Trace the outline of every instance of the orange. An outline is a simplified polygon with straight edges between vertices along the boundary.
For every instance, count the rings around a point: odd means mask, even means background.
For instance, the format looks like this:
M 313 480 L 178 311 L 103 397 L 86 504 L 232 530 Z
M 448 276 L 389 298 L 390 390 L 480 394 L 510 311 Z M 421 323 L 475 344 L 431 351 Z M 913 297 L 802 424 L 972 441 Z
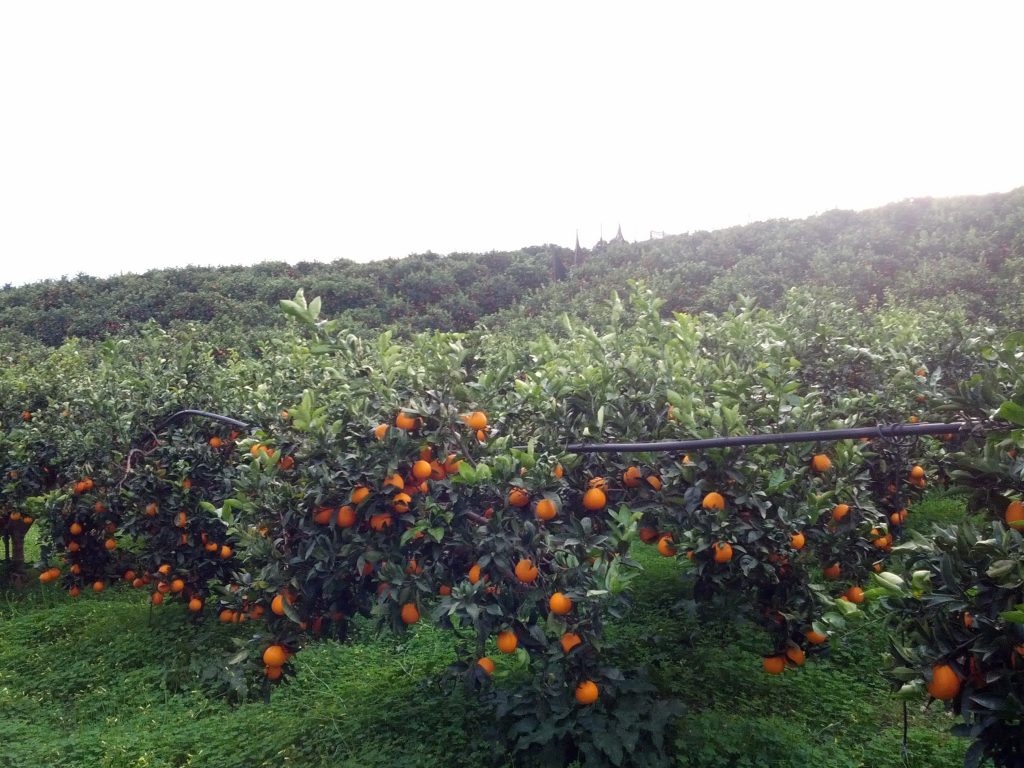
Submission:
M 150 602 L 154 605 L 162 605 L 164 598 L 163 594 L 159 592 L 156 592 L 151 595 Z
M 671 534 L 665 534 L 659 538 L 657 547 L 659 554 L 665 557 L 671 557 L 675 555 L 677 551 L 673 544 Z
M 430 478 L 432 473 L 432 468 L 430 462 L 421 459 L 415 462 L 412 468 L 412 473 L 415 478 L 422 481 Z
M 145 512 L 146 516 L 151 517 L 155 517 L 158 512 L 158 505 L 154 502 L 150 502 L 145 508 Z
M 970 612 L 965 612 L 963 615 L 963 623 L 966 628 L 971 628 L 974 624 L 974 618 Z
M 520 559 L 515 566 L 515 574 L 518 579 L 525 583 L 532 583 L 538 578 L 539 570 L 530 559 Z
M 158 572 L 163 575 L 168 575 L 171 571 L 171 564 L 165 563 L 158 567 Z
M 176 527 L 182 528 L 186 526 L 187 522 L 187 516 L 185 512 L 179 512 L 176 516 L 176 521 L 175 523 Z
M 841 503 L 835 506 L 832 511 L 832 519 L 834 522 L 838 522 L 847 516 L 850 510 L 849 504 Z
M 189 611 L 194 612 L 198 612 L 202 610 L 203 604 L 202 600 L 194 596 L 188 603 L 188 607 Z
M 571 632 L 567 632 L 562 635 L 559 641 L 564 654 L 568 654 L 571 650 L 582 643 L 582 641 L 579 635 Z
M 816 645 L 827 642 L 829 636 L 817 632 L 812 629 L 805 632 L 805 637 L 809 643 Z
M 594 703 L 599 698 L 599 690 L 597 685 L 591 680 L 586 680 L 579 683 L 575 690 L 575 700 L 582 705 L 588 705 Z
M 379 513 L 371 516 L 370 521 L 371 528 L 375 531 L 380 532 L 391 526 L 393 522 L 392 515 L 389 513 Z
M 420 613 L 417 607 L 414 603 L 405 603 L 401 609 L 401 618 L 404 624 L 409 625 L 414 624 L 420 620 Z
M 370 490 L 365 486 L 360 485 L 355 487 L 352 493 L 351 502 L 356 505 L 360 504 L 363 501 L 370 495 Z
M 395 511 L 403 514 L 409 511 L 409 505 L 411 501 L 411 496 L 408 494 L 403 492 L 395 495 L 392 499 L 392 506 Z
M 92 587 L 93 591 L 98 593 L 103 591 L 105 588 L 105 582 L 101 581 L 102 580 L 98 580 L 93 583 Z
M 932 666 L 932 681 L 927 684 L 927 689 L 930 695 L 937 699 L 946 701 L 955 698 L 959 692 L 961 684 L 958 676 L 951 666 L 946 664 Z
M 492 675 L 495 669 L 495 665 L 494 661 L 487 657 L 482 657 L 477 661 L 477 665 L 483 669 L 488 676 Z
M 512 630 L 507 630 L 500 633 L 497 638 L 497 647 L 502 653 L 509 654 L 515 652 L 518 642 L 516 635 Z
M 439 595 L 443 596 L 447 596 L 451 595 L 452 589 L 449 585 L 442 584 L 438 589 Z
M 76 522 L 71 524 L 69 530 L 71 534 L 76 536 L 81 534 L 83 530 L 82 525 Z
M 385 487 L 389 486 L 393 486 L 399 490 L 404 490 L 404 481 L 400 474 L 396 473 L 386 478 L 383 484 Z
M 479 411 L 475 411 L 465 417 L 466 424 L 473 430 L 477 430 L 477 431 L 486 429 L 488 425 L 488 419 L 486 413 Z
M 710 492 L 703 497 L 702 505 L 705 510 L 721 510 L 725 508 L 725 500 L 723 496 L 716 492 Z
M 78 542 L 72 541 L 67 545 L 67 550 L 72 553 L 78 552 L 80 550 L 80 546 Z
M 209 439 L 209 444 L 212 448 L 216 449 L 221 448 L 223 443 L 222 439 L 218 436 L 214 436 Z
M 333 515 L 333 510 L 328 507 L 324 507 L 317 510 L 313 518 L 315 523 L 321 525 L 328 525 Z
M 219 554 L 221 559 L 229 559 L 233 554 L 233 550 L 230 546 L 226 545 L 222 545 Z
M 846 599 L 850 601 L 851 603 L 860 604 L 864 602 L 864 594 L 863 589 L 857 586 L 851 586 L 845 594 Z
M 640 527 L 638 531 L 639 537 L 644 543 L 650 543 L 659 538 L 657 530 L 649 527 Z
M 530 500 L 529 495 L 523 488 L 515 487 L 508 493 L 508 502 L 510 506 L 521 508 L 527 506 Z
M 184 581 L 181 579 L 173 579 L 170 586 L 173 593 L 179 593 L 184 589 L 185 585 Z
M 824 454 L 816 454 L 812 459 L 811 465 L 814 471 L 821 473 L 828 471 L 832 465 L 831 460 Z
M 273 599 L 271 603 L 271 610 L 275 615 L 280 616 L 285 615 L 284 604 L 284 596 L 278 593 Z
M 661 479 L 656 475 L 651 475 L 646 478 L 646 481 L 651 488 L 656 491 L 660 491 L 663 485 Z
M 599 476 L 593 478 L 588 481 L 587 486 L 588 489 L 595 488 L 604 490 L 608 487 L 605 478 Z
M 553 470 L 553 474 L 556 478 L 561 479 L 564 475 L 564 469 L 561 464 L 556 464 Z
M 346 505 L 339 508 L 337 513 L 336 520 L 338 527 L 344 528 L 348 528 L 354 525 L 356 519 L 355 510 L 350 506 Z
M 919 480 L 925 477 L 925 471 L 920 465 L 914 465 L 910 472 L 910 478 L 914 480 Z
M 448 455 L 443 465 L 444 472 L 448 475 L 453 475 L 458 474 L 461 463 L 461 460 L 457 458 L 456 454 L 453 453 Z
M 538 501 L 535 509 L 535 513 L 538 519 L 545 521 L 555 518 L 557 514 L 557 506 L 549 499 L 545 498 Z
M 1010 503 L 1005 510 L 1005 521 L 1010 527 L 1024 529 L 1024 502 L 1018 500 Z
M 373 433 L 375 437 L 378 441 L 383 440 L 386 434 L 389 427 L 387 424 L 380 424 L 373 429 Z
M 805 662 L 806 656 L 805 652 L 797 646 L 793 645 L 788 648 L 785 655 L 788 660 L 797 666 L 803 666 Z
M 283 671 L 281 666 L 269 666 L 265 666 L 265 675 L 268 680 L 274 681 L 278 680 L 282 677 Z
M 763 668 L 766 673 L 774 675 L 780 674 L 785 670 L 786 657 L 782 655 L 778 655 L 774 656 L 766 657 L 763 660 Z
M 803 532 L 798 532 L 791 535 L 791 545 L 794 549 L 799 550 L 805 546 L 806 542 L 805 536 Z
M 279 667 L 283 666 L 287 660 L 287 653 L 283 646 L 274 644 L 268 647 L 263 654 L 263 661 L 266 666 Z
M 566 615 L 572 610 L 573 604 L 572 600 L 560 592 L 556 592 L 549 598 L 549 607 L 552 613 L 559 615 Z
M 409 431 L 414 430 L 416 427 L 418 422 L 417 418 L 408 415 L 401 411 L 396 415 L 395 422 L 395 426 L 402 430 Z
M 599 488 L 594 487 L 587 490 L 583 497 L 583 504 L 584 508 L 590 511 L 596 511 L 604 508 L 606 501 L 605 493 Z
M 823 573 L 824 577 L 828 580 L 836 580 L 840 577 L 841 569 L 838 562 L 824 568 Z
M 642 478 L 642 474 L 638 467 L 634 466 L 630 466 L 623 474 L 623 484 L 629 488 L 635 488 L 639 486 Z
M 718 563 L 725 563 L 731 561 L 733 554 L 733 549 L 729 543 L 721 542 L 717 542 L 713 545 L 714 553 L 714 560 Z
M 233 623 L 235 616 L 234 611 L 227 609 L 223 609 L 218 616 L 219 621 L 223 623 Z
M 475 584 L 479 582 L 481 578 L 481 568 L 479 564 L 475 564 L 468 570 L 468 578 L 471 584 Z

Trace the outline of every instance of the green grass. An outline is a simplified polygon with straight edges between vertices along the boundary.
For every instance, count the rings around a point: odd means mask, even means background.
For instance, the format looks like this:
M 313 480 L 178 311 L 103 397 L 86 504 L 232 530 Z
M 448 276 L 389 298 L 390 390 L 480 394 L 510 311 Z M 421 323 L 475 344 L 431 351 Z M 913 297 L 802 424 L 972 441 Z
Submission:
M 156 611 L 151 626 L 145 595 L 119 588 L 73 600 L 54 589 L 32 586 L 19 595 L 0 595 L 0 767 L 83 766 L 166 768 L 173 766 L 490 766 L 489 720 L 469 693 L 442 694 L 434 680 L 455 657 L 451 636 L 424 625 L 405 638 L 375 637 L 361 628 L 347 645 L 324 641 L 296 655 L 297 679 L 275 691 L 271 701 L 234 705 L 202 690 L 195 669 L 243 629 L 207 623 L 198 628 L 186 623 L 179 605 Z M 737 767 L 956 766 L 967 744 L 944 733 L 953 722 L 936 708 L 925 713 L 917 703 L 910 707 L 909 764 L 901 760 L 902 708 L 881 676 L 886 637 L 878 626 L 866 626 L 801 668 L 773 678 L 759 668 L 768 640 L 757 628 L 713 613 L 693 614 L 679 607 L 681 564 L 658 557 L 653 547 L 639 546 L 637 556 L 647 569 L 636 585 L 636 608 L 627 619 L 610 627 L 611 655 L 623 666 L 646 666 L 663 692 L 684 702 L 687 709 L 673 733 L 676 766 Z M 962 509 L 955 500 L 934 499 L 931 508 L 914 508 L 912 518 L 941 518 Z

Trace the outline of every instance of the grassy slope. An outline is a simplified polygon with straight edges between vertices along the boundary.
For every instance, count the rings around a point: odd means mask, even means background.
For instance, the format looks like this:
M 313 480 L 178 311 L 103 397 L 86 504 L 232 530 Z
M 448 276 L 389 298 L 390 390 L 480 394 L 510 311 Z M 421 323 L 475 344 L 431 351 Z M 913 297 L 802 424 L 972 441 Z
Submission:
M 445 697 L 425 681 L 455 658 L 448 635 L 423 626 L 407 638 L 358 636 L 347 646 L 324 642 L 296 656 L 300 679 L 276 691 L 269 706 L 259 702 L 233 706 L 201 693 L 190 665 L 192 649 L 227 644 L 230 629 L 184 626 L 179 606 L 160 610 L 150 627 L 144 595 L 120 589 L 72 601 L 48 587 L 0 601 L 0 764 L 6 768 L 49 766 L 309 766 L 486 765 L 491 745 L 484 734 L 489 722 L 461 691 Z M 684 701 L 690 711 L 679 722 L 676 759 L 679 766 L 904 766 L 900 756 L 901 708 L 879 675 L 885 635 L 876 627 L 866 627 L 802 669 L 771 678 L 759 670 L 765 639 L 756 629 L 721 618 L 701 620 L 670 608 L 679 599 L 679 564 L 659 558 L 652 547 L 640 547 L 639 556 L 647 570 L 637 586 L 638 607 L 628 620 L 611 630 L 622 662 L 648 665 L 661 688 Z M 918 704 L 911 706 L 910 766 L 953 766 L 959 763 L 966 745 L 942 732 L 952 721 L 937 711 L 922 712 Z M 919 518 L 955 516 L 960 505 L 941 498 L 919 508 Z

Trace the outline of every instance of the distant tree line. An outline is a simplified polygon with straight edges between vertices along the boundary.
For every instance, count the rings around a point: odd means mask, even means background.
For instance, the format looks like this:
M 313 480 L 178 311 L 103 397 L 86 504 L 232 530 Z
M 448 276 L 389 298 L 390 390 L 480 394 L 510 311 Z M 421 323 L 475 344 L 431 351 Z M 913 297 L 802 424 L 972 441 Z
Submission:
M 832 211 L 803 220 L 773 220 L 711 232 L 701 232 L 633 243 L 617 239 L 581 253 L 551 245 L 482 254 L 424 254 L 377 262 L 297 263 L 268 262 L 251 267 L 188 267 L 101 279 L 84 275 L 0 290 L 0 329 L 56 346 L 68 337 L 97 338 L 122 335 L 151 320 L 166 328 L 181 321 L 215 324 L 221 328 L 280 323 L 277 303 L 301 287 L 323 299 L 325 315 L 344 318 L 355 330 L 393 326 L 401 330 L 469 329 L 482 320 L 492 325 L 567 308 L 582 316 L 632 279 L 643 281 L 666 301 L 665 311 L 716 311 L 742 299 L 773 307 L 789 287 L 806 286 L 837 292 L 863 305 L 888 302 L 957 301 L 973 316 L 1013 323 L 1024 287 L 1024 187 L 1008 193 L 949 199 L 915 199 L 864 212 Z

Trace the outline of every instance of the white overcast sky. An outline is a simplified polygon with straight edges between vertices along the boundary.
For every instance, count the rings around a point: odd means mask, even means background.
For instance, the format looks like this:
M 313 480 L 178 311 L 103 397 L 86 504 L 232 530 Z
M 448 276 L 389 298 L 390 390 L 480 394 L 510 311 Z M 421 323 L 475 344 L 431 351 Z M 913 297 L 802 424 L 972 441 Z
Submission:
M 399 257 L 410 253 L 501 250 L 548 242 L 571 246 L 577 229 L 586 247 L 621 224 L 628 240 L 646 239 L 652 230 L 680 233 L 778 217 L 802 217 L 836 207 L 862 209 L 909 197 L 989 193 L 1024 185 L 1024 2 L 556 2 L 198 2 L 0 1 L 0 284 L 87 273 L 100 276 L 169 266 Z

